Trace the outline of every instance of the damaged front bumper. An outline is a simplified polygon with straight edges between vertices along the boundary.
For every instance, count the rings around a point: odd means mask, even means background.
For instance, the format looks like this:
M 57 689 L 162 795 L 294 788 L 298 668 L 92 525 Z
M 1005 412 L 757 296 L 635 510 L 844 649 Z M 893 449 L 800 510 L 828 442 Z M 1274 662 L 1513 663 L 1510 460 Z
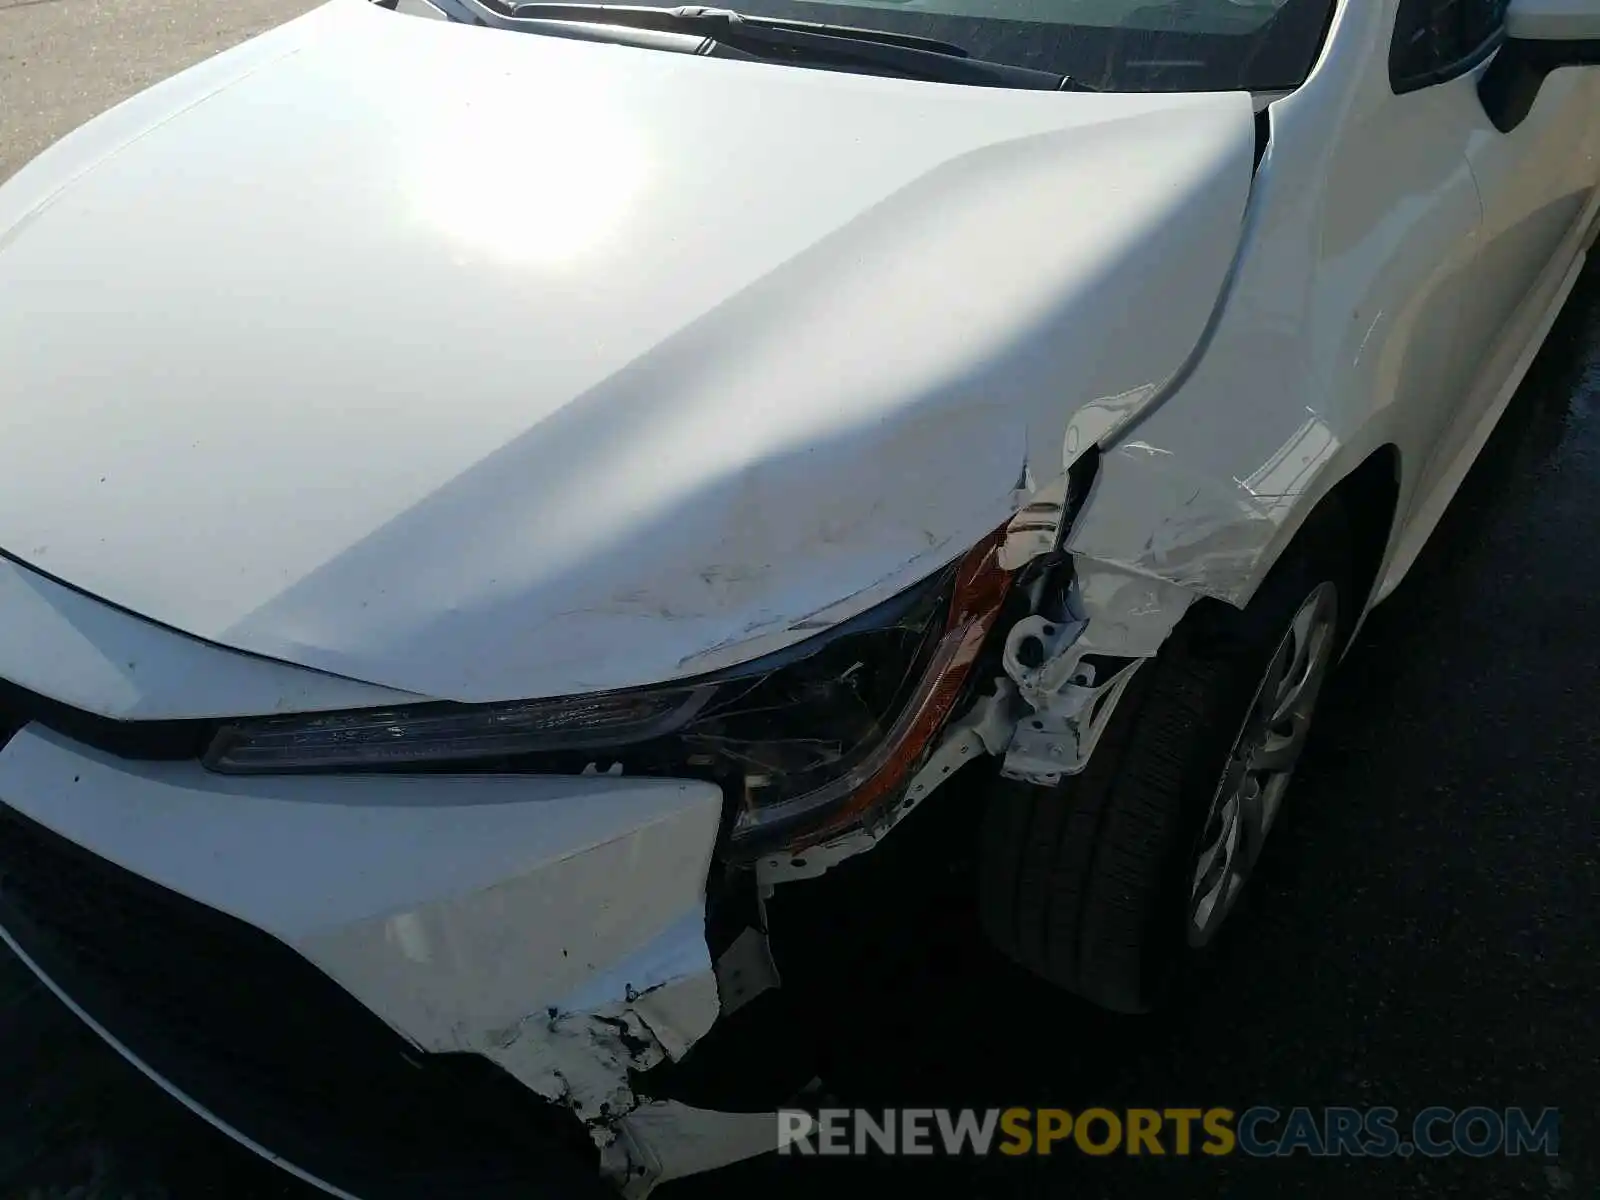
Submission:
M 449 1141 L 460 1143 L 476 1190 L 498 1180 L 562 1182 L 586 1194 L 604 1171 L 635 1193 L 694 1166 L 695 1112 L 677 1104 L 646 1104 L 630 1087 L 635 1073 L 683 1056 L 723 1009 L 706 939 L 705 886 L 723 803 L 709 783 L 603 777 L 220 778 L 192 762 L 130 762 L 28 724 L 0 752 L 0 937 L 109 1042 L 189 1106 L 236 1139 L 335 1195 L 409 1196 L 400 1180 L 433 1180 L 422 1194 L 448 1194 Z M 719 1158 L 771 1148 L 772 1128 L 747 1119 L 716 1131 Z M 378 1149 L 361 1159 L 362 1130 Z
M 471 1144 L 474 1163 L 498 1161 L 475 1140 L 493 1130 L 533 1159 L 504 1164 L 508 1177 L 586 1156 L 582 1187 L 603 1179 L 634 1198 L 660 1183 L 775 1148 L 776 1113 L 711 1111 L 671 1099 L 673 1071 L 717 1024 L 776 981 L 759 898 L 774 885 L 818 874 L 872 847 L 965 764 L 988 755 L 1004 774 L 1048 785 L 1083 768 L 1127 680 L 1161 646 L 1195 597 L 1180 586 L 1071 552 L 1067 539 L 1098 478 L 1093 454 L 1078 459 L 1049 504 L 1037 499 L 948 570 L 943 602 L 925 618 L 923 676 L 870 758 L 867 781 L 759 858 L 730 854 L 728 792 L 716 782 L 642 774 L 369 773 L 219 774 L 194 757 L 128 759 L 25 713 L 0 755 L 0 871 L 0 936 L 113 1046 L 224 1132 L 336 1195 L 397 1196 L 387 1149 L 366 1165 L 347 1163 L 351 1123 L 375 1126 L 377 1145 L 445 1155 L 438 1132 L 497 1096 L 493 1111 L 443 1140 Z M 310 1131 L 235 1096 L 238 1079 L 260 1076 L 302 1125 L 331 1096 L 346 1096 Z M 39 882 L 39 863 L 71 861 L 74 896 Z M 331 1053 L 319 1017 L 332 1008 L 353 1032 Z M 203 1034 L 204 1050 L 167 1046 L 172 1031 Z M 210 975 L 218 961 L 240 981 L 219 991 Z M 476 1071 L 469 1102 L 450 1081 Z M 103 916 L 127 909 L 138 919 L 118 925 Z M 316 1065 L 314 1086 L 297 1077 L 305 1061 Z M 358 1061 L 344 1050 L 372 1042 Z
M 897 722 L 873 781 L 835 812 L 850 823 L 818 827 L 754 861 L 717 862 L 729 817 L 723 788 L 709 781 L 624 774 L 217 774 L 195 759 L 127 759 L 40 723 L 21 723 L 0 758 L 0 937 L 113 1046 L 219 1129 L 331 1193 L 376 1199 L 395 1195 L 393 1147 L 434 1157 L 408 1176 L 434 1179 L 431 1193 L 491 1190 L 437 1182 L 450 1142 L 471 1146 L 469 1161 L 511 1178 L 604 1180 L 628 1195 L 777 1147 L 777 1114 L 697 1109 L 654 1089 L 719 1022 L 776 981 L 758 896 L 868 850 L 966 763 L 990 755 L 1004 774 L 1048 785 L 1083 768 L 1126 681 L 1159 648 L 1195 597 L 1183 588 L 1060 549 L 1094 477 L 1092 456 L 1051 516 L 1031 507 L 961 561 L 924 683 Z M 735 917 L 708 901 L 708 882 L 735 879 L 755 910 Z M 379 1150 L 351 1166 L 352 1117 Z M 332 1009 L 353 1032 L 330 1043 L 320 1019 Z M 278 1105 L 236 1093 L 258 1075 Z M 1007 559 L 1044 529 L 1050 548 Z M 41 870 L 73 880 L 72 896 L 40 879 Z M 219 991 L 214 971 L 236 979 Z

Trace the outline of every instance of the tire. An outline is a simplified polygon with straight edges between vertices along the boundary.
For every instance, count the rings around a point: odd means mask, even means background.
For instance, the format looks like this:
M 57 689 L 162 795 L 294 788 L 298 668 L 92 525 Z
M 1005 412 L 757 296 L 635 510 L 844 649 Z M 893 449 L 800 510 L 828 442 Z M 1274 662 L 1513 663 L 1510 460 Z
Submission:
M 1333 661 L 1354 623 L 1348 530 L 1342 515 L 1330 505 L 1315 515 L 1242 611 L 1213 600 L 1197 601 L 1155 658 L 1138 668 L 1083 773 L 1050 788 L 1000 779 L 984 814 L 979 876 L 979 910 L 987 935 L 999 950 L 1031 971 L 1111 1011 L 1139 1014 L 1155 1006 L 1179 970 L 1212 936 L 1198 927 L 1197 870 L 1208 847 L 1222 848 L 1228 837 L 1211 840 L 1227 812 L 1219 788 L 1236 778 L 1254 781 L 1256 793 L 1274 789 L 1279 807 L 1290 775 L 1268 790 L 1260 774 L 1244 772 L 1234 751 L 1256 721 L 1257 699 L 1267 702 L 1268 672 L 1279 670 L 1291 629 L 1314 598 L 1318 622 L 1333 622 L 1317 649 Z M 1224 922 L 1233 901 L 1211 908 L 1210 921 Z M 1253 844 L 1252 866 L 1261 842 L 1235 834 L 1235 845 Z M 1331 590 L 1335 607 L 1331 619 L 1324 609 Z M 1324 664 L 1309 697 L 1314 706 Z

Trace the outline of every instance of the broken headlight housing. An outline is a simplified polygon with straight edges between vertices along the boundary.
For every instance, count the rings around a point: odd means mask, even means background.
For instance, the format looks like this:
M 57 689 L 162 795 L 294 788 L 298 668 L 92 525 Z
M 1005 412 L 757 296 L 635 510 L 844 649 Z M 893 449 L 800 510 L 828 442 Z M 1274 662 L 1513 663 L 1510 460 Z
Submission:
M 998 534 L 936 576 L 827 632 L 766 658 L 710 675 L 657 687 L 555 699 L 484 705 L 444 703 L 241 721 L 220 728 L 204 757 L 206 767 L 227 774 L 402 771 L 597 772 L 700 777 L 716 781 L 731 800 L 730 840 L 759 849 L 803 835 L 811 839 L 854 822 L 898 791 L 950 714 L 1009 587 L 1010 576 L 997 565 Z

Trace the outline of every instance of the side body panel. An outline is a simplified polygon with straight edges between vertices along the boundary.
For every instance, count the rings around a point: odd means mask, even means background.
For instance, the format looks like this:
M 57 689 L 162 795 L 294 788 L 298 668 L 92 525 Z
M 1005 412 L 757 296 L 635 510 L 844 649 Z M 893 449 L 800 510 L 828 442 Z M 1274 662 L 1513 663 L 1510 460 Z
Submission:
M 1079 559 L 1161 579 L 1239 605 L 1245 604 L 1317 502 L 1379 447 L 1394 445 L 1401 459 L 1399 515 L 1377 596 L 1393 586 L 1431 526 L 1426 515 L 1444 506 L 1499 411 L 1478 394 L 1505 392 L 1512 365 L 1480 351 L 1487 329 L 1516 309 L 1508 290 L 1570 275 L 1584 224 L 1569 198 L 1582 186 L 1583 167 L 1565 166 L 1553 132 L 1520 160 L 1540 177 L 1526 182 L 1515 204 L 1498 191 L 1480 192 L 1483 129 L 1490 129 L 1471 78 L 1396 96 L 1387 69 L 1396 3 L 1342 5 L 1323 59 L 1307 86 L 1270 106 L 1271 142 L 1259 172 L 1236 277 L 1206 352 L 1185 384 L 1106 442 L 1099 480 L 1067 543 Z M 1505 239 L 1516 217 L 1548 206 L 1539 197 L 1560 192 L 1570 236 Z M 1497 344 L 1527 358 L 1544 334 L 1536 319 L 1507 322 Z M 1545 315 L 1555 293 L 1546 287 L 1527 303 Z M 1585 138 L 1568 129 L 1566 155 L 1583 156 Z M 1508 260 L 1523 274 L 1516 281 L 1495 264 Z M 1564 113 L 1573 97 L 1558 91 L 1551 100 Z
M 1568 68 L 1547 77 L 1525 121 L 1502 133 L 1486 118 L 1476 88 L 1488 66 L 1438 89 L 1453 108 L 1450 131 L 1464 147 L 1484 208 L 1484 227 L 1462 298 L 1461 361 L 1471 369 L 1457 400 L 1461 418 L 1434 447 L 1425 465 L 1415 504 L 1405 515 L 1403 536 L 1379 589 L 1384 596 L 1396 586 L 1425 542 L 1522 377 L 1571 288 L 1594 236 L 1600 164 L 1600 68 Z

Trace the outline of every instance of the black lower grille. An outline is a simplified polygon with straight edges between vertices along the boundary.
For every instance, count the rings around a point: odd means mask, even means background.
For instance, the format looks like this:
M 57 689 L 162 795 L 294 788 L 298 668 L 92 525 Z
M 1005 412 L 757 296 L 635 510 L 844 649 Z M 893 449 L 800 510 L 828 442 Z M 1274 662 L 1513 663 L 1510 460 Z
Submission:
M 592 1195 L 599 1187 L 577 1126 L 478 1055 L 432 1055 L 416 1050 L 288 946 L 252 927 L 120 869 L 0 804 L 0 922 L 45 975 L 151 1068 L 215 1115 L 303 1169 L 362 1197 L 529 1195 Z

